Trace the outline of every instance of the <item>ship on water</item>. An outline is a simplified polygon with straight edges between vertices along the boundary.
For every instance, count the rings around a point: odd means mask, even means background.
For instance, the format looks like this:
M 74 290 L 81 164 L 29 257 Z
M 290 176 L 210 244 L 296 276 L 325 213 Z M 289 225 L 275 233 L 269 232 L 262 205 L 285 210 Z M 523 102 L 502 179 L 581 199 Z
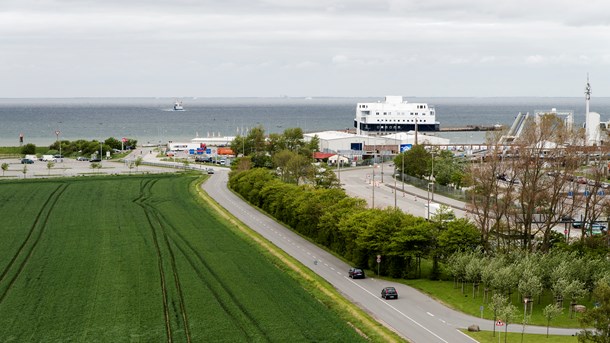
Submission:
M 177 101 L 174 103 L 173 110 L 176 111 L 184 111 L 184 109 L 181 101 Z
M 377 134 L 387 132 L 432 131 L 440 131 L 440 123 L 435 120 L 435 108 L 425 103 L 411 103 L 404 101 L 402 96 L 386 96 L 383 102 L 363 103 L 357 103 L 356 116 L 354 120 L 354 126 L 358 135 Z

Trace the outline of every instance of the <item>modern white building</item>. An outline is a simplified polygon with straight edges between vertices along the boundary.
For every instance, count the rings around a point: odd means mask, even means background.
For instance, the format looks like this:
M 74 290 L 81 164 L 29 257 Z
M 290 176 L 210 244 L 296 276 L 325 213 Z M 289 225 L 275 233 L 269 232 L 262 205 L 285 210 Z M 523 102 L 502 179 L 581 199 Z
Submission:
M 436 121 L 434 108 L 425 103 L 411 103 L 404 101 L 402 96 L 386 96 L 383 102 L 369 103 L 358 103 L 354 123 L 357 134 L 378 135 L 382 135 L 393 132 L 422 131 L 439 131 L 440 124 Z
M 322 152 L 329 152 L 346 154 L 359 152 L 366 154 L 374 151 L 379 152 L 384 151 L 388 154 L 396 153 L 400 151 L 400 145 L 405 144 L 415 144 L 415 132 L 401 132 L 384 135 L 361 135 L 338 131 L 323 131 L 325 132 L 309 133 L 304 134 L 304 138 L 308 143 L 316 135 L 319 139 L 319 150 Z M 450 143 L 449 139 L 418 133 L 417 143 L 427 145 L 446 145 Z

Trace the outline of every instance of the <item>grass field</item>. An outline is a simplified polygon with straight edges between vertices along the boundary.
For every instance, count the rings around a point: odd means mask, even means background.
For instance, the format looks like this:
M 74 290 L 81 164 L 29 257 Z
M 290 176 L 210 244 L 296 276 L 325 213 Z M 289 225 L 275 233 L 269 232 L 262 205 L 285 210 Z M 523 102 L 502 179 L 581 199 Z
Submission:
M 157 342 L 243 342 L 262 341 L 285 342 L 342 341 L 357 342 L 366 340 L 321 301 L 314 298 L 296 281 L 262 254 L 254 243 L 241 237 L 213 212 L 199 203 L 191 191 L 197 177 L 185 175 L 90 177 L 84 178 L 0 182 L 0 341 Z
M 481 291 L 474 299 L 472 296 L 472 284 L 465 285 L 465 291 L 462 295 L 461 288 L 455 288 L 453 281 L 434 281 L 426 279 L 418 279 L 416 280 L 406 280 L 405 283 L 441 301 L 447 305 L 457 310 L 476 317 L 480 317 L 480 306 L 484 307 L 483 318 L 494 320 L 493 313 L 490 309 L 489 304 L 483 302 L 483 294 Z M 574 328 L 580 328 L 580 313 L 574 313 L 571 319 L 567 302 L 564 306 L 563 313 L 551 321 L 551 326 L 555 327 Z M 528 323 L 532 325 L 546 326 L 547 322 L 543 315 L 543 310 L 546 305 L 552 301 L 552 294 L 545 294 L 540 298 L 542 301 L 542 305 L 536 300 Z M 519 302 L 519 294 L 514 294 L 511 299 L 513 304 L 520 310 L 521 318 L 517 317 L 516 322 L 521 323 L 524 304 Z M 584 304 L 589 308 L 593 307 L 591 300 L 583 299 L 580 303 Z

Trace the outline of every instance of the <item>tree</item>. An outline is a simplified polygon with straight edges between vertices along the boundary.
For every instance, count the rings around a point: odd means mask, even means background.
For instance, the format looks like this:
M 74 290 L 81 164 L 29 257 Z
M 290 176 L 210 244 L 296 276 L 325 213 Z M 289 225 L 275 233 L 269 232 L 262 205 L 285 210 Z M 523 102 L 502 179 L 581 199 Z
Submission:
M 610 342 L 610 282 L 607 282 L 610 278 L 606 277 L 605 279 L 600 280 L 594 290 L 593 295 L 597 306 L 592 309 L 588 309 L 581 318 L 581 325 L 584 329 L 578 335 L 578 342 L 593 342 L 606 343 Z M 592 330 L 588 328 L 594 328 Z
M 492 310 L 494 318 L 494 324 L 498 318 L 503 312 L 508 303 L 508 298 L 500 293 L 497 293 L 492 296 L 490 304 L 490 309 Z M 493 325 L 493 337 L 495 337 L 495 329 L 496 325 Z
M 143 162 L 143 158 L 140 156 L 139 156 L 135 159 L 134 163 L 136 168 L 136 172 L 138 172 L 139 168 L 139 167 L 142 163 Z
M 36 145 L 32 144 L 33 143 L 28 143 L 21 147 L 21 154 L 36 154 Z
M 401 169 L 404 164 L 404 172 L 402 169 L 401 171 L 408 175 L 414 176 L 419 178 L 423 178 L 423 176 L 428 175 L 428 165 L 431 158 L 430 152 L 429 154 L 422 145 L 416 145 L 411 149 L 400 154 L 394 160 L 395 165 Z
M 90 168 L 94 170 L 95 172 L 95 169 L 101 168 L 101 163 L 96 162 L 92 162 L 91 164 L 90 162 Z
M 548 339 L 549 333 L 549 329 L 551 320 L 555 318 L 563 312 L 563 308 L 559 307 L 557 303 L 552 303 L 554 304 L 549 304 L 544 308 L 543 313 L 544 318 L 547 320 L 547 332 L 546 334 Z
M 513 322 L 513 319 L 517 316 L 518 312 L 518 310 L 515 305 L 511 303 L 507 303 L 499 312 L 499 313 L 498 317 L 502 320 L 504 321 L 505 334 L 504 338 L 504 342 L 506 343 L 507 341 L 507 333 L 508 325 Z
M 51 161 L 48 161 L 47 164 L 48 172 L 49 177 L 50 175 L 50 170 L 54 167 L 55 163 Z
M 3 172 L 3 177 L 5 173 L 8 169 L 9 165 L 8 163 L 2 163 L 1 166 L 0 166 Z

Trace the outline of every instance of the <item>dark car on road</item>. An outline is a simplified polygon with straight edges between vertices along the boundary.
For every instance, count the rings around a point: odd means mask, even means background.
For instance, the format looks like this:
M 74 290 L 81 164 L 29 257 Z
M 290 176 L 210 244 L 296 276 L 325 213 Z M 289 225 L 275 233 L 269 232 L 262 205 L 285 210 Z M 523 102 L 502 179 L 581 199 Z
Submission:
M 381 297 L 387 300 L 388 299 L 396 299 L 398 298 L 398 294 L 395 288 L 393 287 L 386 287 L 382 289 L 381 293 Z
M 96 157 L 97 158 L 92 158 L 88 161 L 93 162 L 101 162 L 101 159 Z
M 352 267 L 354 268 L 350 268 L 348 272 L 348 276 L 353 279 L 361 278 L 364 279 L 365 277 L 364 269 Z
M 33 164 L 34 162 L 33 160 L 24 158 L 24 159 L 21 160 L 21 164 Z

